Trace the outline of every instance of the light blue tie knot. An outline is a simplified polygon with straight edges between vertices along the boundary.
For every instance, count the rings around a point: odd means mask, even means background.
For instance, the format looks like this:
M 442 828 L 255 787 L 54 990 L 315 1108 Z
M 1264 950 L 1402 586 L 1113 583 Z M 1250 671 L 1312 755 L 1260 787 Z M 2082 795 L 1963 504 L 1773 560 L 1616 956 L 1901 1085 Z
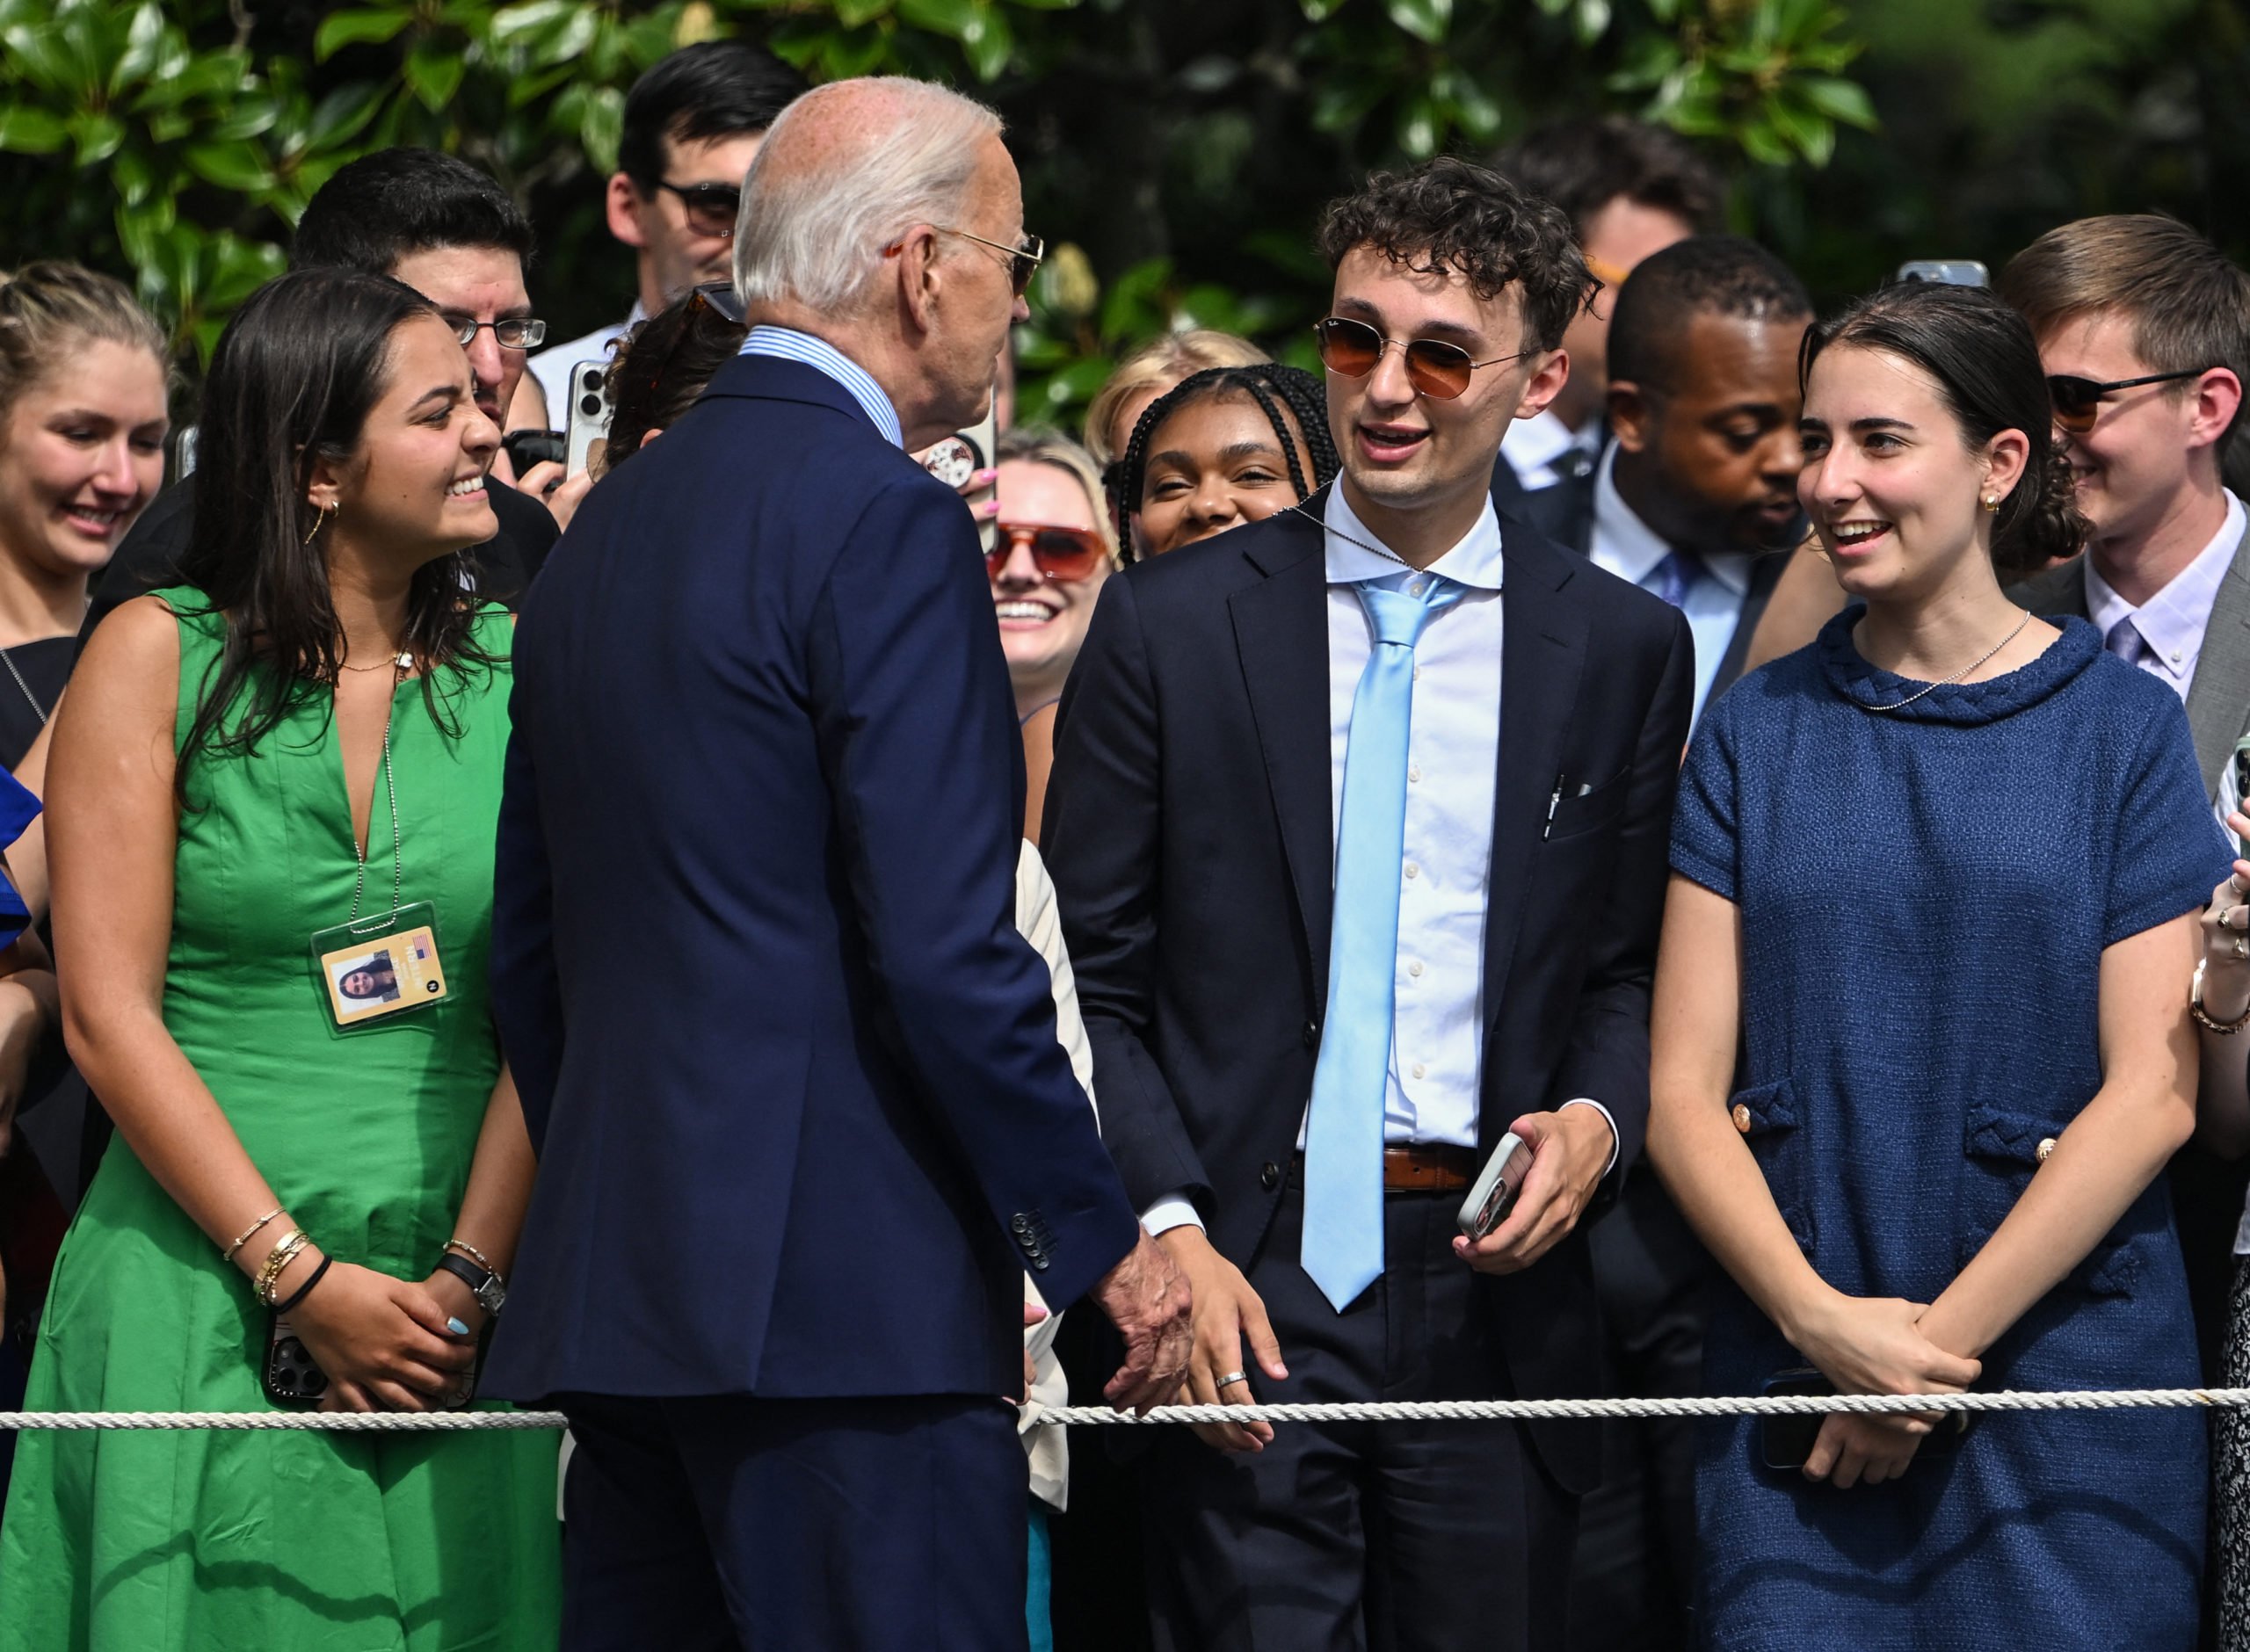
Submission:
M 1397 591 L 1363 583 L 1356 590 L 1375 632 L 1375 643 L 1356 688 L 1347 742 L 1338 842 L 1325 1014 L 1307 1124 L 1302 1265 L 1339 1313 L 1380 1276 L 1383 1263 L 1383 1123 L 1396 1011 L 1396 974 L 1415 648 L 1427 620 L 1466 594 L 1464 587 L 1439 576 L 1414 574 Z

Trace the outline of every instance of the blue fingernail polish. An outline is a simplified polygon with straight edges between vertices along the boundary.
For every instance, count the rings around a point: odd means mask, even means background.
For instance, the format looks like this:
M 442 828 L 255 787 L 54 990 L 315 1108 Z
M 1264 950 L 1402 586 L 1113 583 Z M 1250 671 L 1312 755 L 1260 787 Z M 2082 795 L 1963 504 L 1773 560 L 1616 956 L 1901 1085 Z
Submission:
M 457 1337 L 464 1337 L 468 1334 L 468 1327 L 456 1317 L 449 1317 L 446 1322 L 451 1332 Z

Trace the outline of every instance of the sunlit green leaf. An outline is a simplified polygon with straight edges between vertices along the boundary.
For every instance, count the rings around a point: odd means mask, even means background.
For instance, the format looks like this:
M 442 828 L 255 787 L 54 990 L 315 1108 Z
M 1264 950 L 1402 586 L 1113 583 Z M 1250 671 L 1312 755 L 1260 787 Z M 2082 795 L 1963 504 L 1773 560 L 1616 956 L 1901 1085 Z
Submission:
M 1435 44 L 1444 40 L 1453 11 L 1452 0 L 1384 0 L 1385 11 L 1399 28 L 1429 43 Z
M 1876 112 L 1865 90 L 1854 82 L 1829 76 L 1805 76 L 1795 79 L 1794 89 L 1812 108 L 1833 121 L 1872 130 L 1878 125 Z
M 66 121 L 79 166 L 92 166 L 109 158 L 123 141 L 126 130 L 123 121 L 107 113 L 88 111 L 74 114 Z
M 244 141 L 190 144 L 183 156 L 189 168 L 207 181 L 222 188 L 248 192 L 268 188 L 274 180 L 262 152 L 254 145 Z
M 407 56 L 403 71 L 407 85 L 425 107 L 434 112 L 443 110 L 450 103 L 466 72 L 466 64 L 461 56 L 427 41 L 413 48 Z
M 47 154 L 61 149 L 69 141 L 69 132 L 62 120 L 46 110 L 27 105 L 0 107 L 0 150 L 27 154 Z
M 412 11 L 410 6 L 399 5 L 374 9 L 352 10 L 332 13 L 322 21 L 315 39 L 316 61 L 324 62 L 345 46 L 357 43 L 381 44 L 395 39 L 412 21 Z

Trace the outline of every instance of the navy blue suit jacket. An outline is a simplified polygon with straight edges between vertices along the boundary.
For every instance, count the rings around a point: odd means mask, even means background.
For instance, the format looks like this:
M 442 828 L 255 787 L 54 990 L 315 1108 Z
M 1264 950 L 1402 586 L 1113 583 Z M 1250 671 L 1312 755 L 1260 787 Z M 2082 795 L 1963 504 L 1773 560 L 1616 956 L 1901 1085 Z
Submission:
M 1333 862 L 1326 573 L 1319 523 L 1285 512 L 1131 568 L 1105 587 L 1063 701 L 1042 829 L 1094 1061 L 1106 1138 L 1138 1204 L 1181 1190 L 1194 1199 L 1216 1249 L 1245 1267 L 1266 1240 L 1310 1090 L 1327 992 Z M 1503 520 L 1503 679 L 1485 953 L 1480 1144 L 1489 1151 L 1517 1116 L 1587 1096 L 1607 1105 L 1620 1130 L 1620 1170 L 1638 1157 L 1649 1112 L 1649 998 L 1668 869 L 1669 824 L 1692 692 L 1692 638 L 1680 613 L 1513 520 Z M 1584 1226 L 1527 1272 L 1482 1281 L 1502 1315 L 1513 1391 L 1526 1398 L 1598 1392 L 1600 1343 Z M 1565 1422 L 1531 1430 L 1552 1472 L 1573 1490 L 1599 1478 L 1599 1434 Z M 1548 817 L 1558 773 L 1571 788 Z
M 697 407 L 590 496 L 533 589 L 516 638 L 513 730 L 499 830 L 491 996 L 541 1166 L 485 1386 L 493 1394 L 854 1395 L 1014 1393 L 1020 1386 L 1020 1279 L 1028 1267 L 1056 1308 L 1078 1297 L 1135 1243 L 1138 1227 L 1058 1041 L 1045 965 L 1012 925 L 1023 774 L 1019 735 L 975 529 L 957 496 L 886 441 L 839 384 L 801 363 L 744 357 L 724 366 Z

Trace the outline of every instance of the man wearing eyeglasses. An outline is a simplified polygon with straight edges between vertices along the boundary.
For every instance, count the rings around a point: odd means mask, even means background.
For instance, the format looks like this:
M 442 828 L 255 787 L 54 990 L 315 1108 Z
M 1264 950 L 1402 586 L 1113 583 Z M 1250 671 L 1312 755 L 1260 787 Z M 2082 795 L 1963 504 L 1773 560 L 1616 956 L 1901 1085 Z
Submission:
M 1717 227 L 1720 188 L 1709 168 L 1677 135 L 1646 122 L 1612 116 L 1567 120 L 1533 131 L 1502 152 L 1493 165 L 1521 190 L 1552 202 L 1570 218 L 1590 272 L 1605 287 L 1573 320 L 1562 342 L 1571 359 L 1571 377 L 1549 406 L 1510 429 L 1494 477 L 1496 504 L 1567 540 L 1579 536 L 1593 507 L 1592 474 L 1606 442 L 1607 339 L 1615 292 L 1643 258 L 1690 236 Z
M 729 279 L 743 181 L 766 131 L 785 106 L 807 88 L 803 76 L 769 53 L 740 41 L 718 40 L 694 44 L 669 54 L 637 79 L 625 101 L 618 170 L 607 179 L 604 206 L 610 233 L 635 254 L 635 300 L 626 318 L 541 351 L 530 364 L 543 392 L 549 422 L 560 425 L 568 405 L 569 372 L 578 361 L 606 361 L 614 343 L 633 326 L 704 283 Z
M 545 323 L 533 314 L 524 270 L 533 243 L 531 224 L 497 181 L 462 160 L 434 151 L 400 146 L 374 152 L 339 169 L 308 201 L 292 244 L 292 267 L 344 267 L 393 278 L 421 293 L 454 330 L 468 357 L 478 409 L 499 424 L 526 370 L 526 352 L 543 338 Z M 142 515 L 92 586 L 82 641 L 111 609 L 149 590 L 178 581 L 176 559 L 185 548 L 192 524 L 192 489 L 176 481 Z M 543 504 L 513 487 L 514 476 L 501 468 L 487 481 L 499 533 L 472 551 L 480 596 L 516 606 L 558 534 L 556 521 Z
M 2188 225 L 2158 214 L 2081 219 L 2048 232 L 2007 263 L 1997 290 L 2031 322 L 2049 379 L 2058 438 L 2065 444 L 2090 538 L 2084 554 L 2027 580 L 2012 594 L 2039 615 L 2086 617 L 2103 631 L 2107 648 L 2163 682 L 2183 699 L 2197 756 L 2222 818 L 2238 801 L 2230 757 L 2250 727 L 2250 517 L 2222 480 L 2221 454 L 2241 418 L 2244 383 L 2250 379 L 2250 279 Z M 2243 1208 L 2244 1171 L 2193 1143 L 2174 1159 L 2169 1174 L 2206 1374 L 2218 1380 L 2237 1221 Z
M 1589 1394 L 1601 1381 L 1598 1314 L 1583 1219 L 1637 1155 L 1648 1110 L 1648 1010 L 1674 787 L 1694 688 L 1694 639 L 1681 612 L 1493 509 L 1490 480 L 1506 430 L 1550 402 L 1570 370 L 1561 340 L 1590 283 L 1565 218 L 1487 170 L 1449 157 L 1368 185 L 1328 210 L 1321 235 L 1334 285 L 1317 336 L 1341 476 L 1298 506 L 1130 569 L 1107 582 L 1063 699 L 1043 831 L 1094 1059 L 1107 1141 L 1131 1194 L 1194 1286 L 1196 1351 L 1180 1398 L 1200 1402 L 1462 1401 Z M 1256 1423 L 1158 1435 L 1143 1477 L 1155 1639 L 1163 1652 L 1380 1647 L 1400 1652 L 1540 1652 L 1564 1646 L 1579 1498 L 1600 1474 L 1595 1430 L 1509 1423 L 1276 1427 Z M 1513 1210 L 1473 1241 L 1455 1225 L 1477 1171 L 1512 1134 L 1531 1149 Z
M 1998 289 L 2033 325 L 2052 393 L 2057 429 L 2077 482 L 2076 503 L 2092 529 L 2084 555 L 2029 580 L 2020 594 L 2039 614 L 2087 617 L 2102 629 L 2108 649 L 2164 682 L 2184 700 L 2207 783 L 2216 796 L 2229 755 L 2250 723 L 2250 522 L 2221 479 L 2221 452 L 2239 418 L 2250 365 L 2250 280 L 2196 232 L 2169 218 L 2147 214 L 2084 219 L 2051 230 L 2009 261 Z

